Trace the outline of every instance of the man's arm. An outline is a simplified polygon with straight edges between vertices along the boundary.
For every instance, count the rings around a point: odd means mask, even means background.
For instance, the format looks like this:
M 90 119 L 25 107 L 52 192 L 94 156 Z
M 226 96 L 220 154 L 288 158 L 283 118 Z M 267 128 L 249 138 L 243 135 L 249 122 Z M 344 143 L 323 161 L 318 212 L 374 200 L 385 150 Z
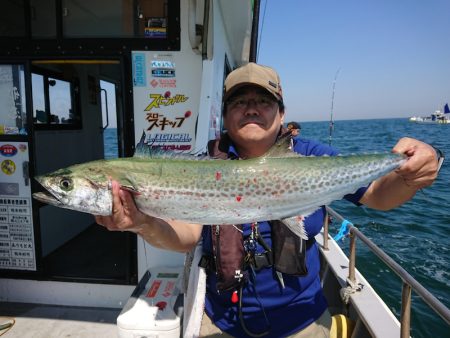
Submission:
M 167 221 L 144 214 L 138 210 L 130 193 L 125 191 L 121 190 L 118 182 L 112 181 L 113 205 L 113 214 L 110 216 L 95 216 L 96 222 L 111 231 L 132 231 L 142 236 L 145 241 L 154 246 L 159 248 L 182 252 L 189 252 L 197 243 L 201 237 L 202 225 L 186 223 L 178 221 Z
M 415 139 L 409 138 L 401 138 L 392 151 L 406 154 L 408 158 L 407 162 L 398 169 L 378 179 L 371 184 L 360 200 L 361 203 L 375 209 L 384 210 L 388 210 L 396 207 L 411 199 L 419 189 L 426 187 L 432 184 L 437 176 L 438 170 L 438 164 L 436 152 L 431 146 Z

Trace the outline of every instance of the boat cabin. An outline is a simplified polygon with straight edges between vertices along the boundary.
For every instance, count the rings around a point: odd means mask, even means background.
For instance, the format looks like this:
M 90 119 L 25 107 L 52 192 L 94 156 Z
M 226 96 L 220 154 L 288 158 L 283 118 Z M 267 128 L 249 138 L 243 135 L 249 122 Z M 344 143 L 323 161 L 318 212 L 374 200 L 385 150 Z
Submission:
M 93 216 L 39 203 L 30 196 L 41 187 L 32 177 L 74 164 L 104 158 L 132 156 L 142 134 L 155 146 L 167 149 L 200 153 L 205 151 L 208 140 L 216 138 L 221 130 L 221 103 L 224 78 L 232 69 L 249 60 L 253 13 L 253 1 L 227 0 L 116 0 L 112 1 L 40 0 L 7 0 L 2 2 L 0 26 L 0 131 L 0 297 L 2 301 L 120 308 L 148 268 L 157 265 L 183 265 L 184 255 L 151 248 L 135 235 L 127 232 L 110 232 L 96 224 Z

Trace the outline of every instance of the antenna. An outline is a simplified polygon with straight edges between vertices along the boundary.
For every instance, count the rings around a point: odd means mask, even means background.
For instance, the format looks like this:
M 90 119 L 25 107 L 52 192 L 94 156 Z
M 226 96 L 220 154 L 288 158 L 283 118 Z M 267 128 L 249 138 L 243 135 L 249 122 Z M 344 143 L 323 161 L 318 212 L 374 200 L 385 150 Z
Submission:
M 334 105 L 335 87 L 337 79 L 339 73 L 341 68 L 339 67 L 337 71 L 336 72 L 333 83 L 332 90 L 331 110 L 330 114 L 329 133 L 329 144 L 331 147 L 332 137 L 332 133 L 334 129 L 334 124 L 333 115 Z

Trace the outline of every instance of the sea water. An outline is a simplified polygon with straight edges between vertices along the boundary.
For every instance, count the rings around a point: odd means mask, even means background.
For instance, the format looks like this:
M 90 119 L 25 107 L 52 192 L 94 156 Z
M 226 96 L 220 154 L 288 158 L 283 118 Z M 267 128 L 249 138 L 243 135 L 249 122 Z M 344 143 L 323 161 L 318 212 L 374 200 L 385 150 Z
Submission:
M 398 263 L 446 306 L 450 307 L 450 159 L 444 163 L 438 177 L 432 186 L 419 191 L 413 199 L 400 207 L 390 211 L 382 212 L 363 207 L 357 207 L 346 201 L 333 202 L 331 207 L 355 225 L 368 237 Z M 400 138 L 405 137 L 415 138 L 437 147 L 450 156 L 450 124 L 415 124 L 406 119 L 380 119 L 376 120 L 359 120 L 335 121 L 330 144 L 344 154 L 390 151 Z M 399 277 L 370 252 L 361 241 L 357 241 L 357 267 L 396 315 L 400 319 L 402 282 Z M 411 336 L 416 337 L 450 337 L 450 327 L 422 301 L 418 295 L 412 292 L 412 303 Z M 301 122 L 301 137 L 318 140 L 326 144 L 330 143 L 329 122 Z M 332 235 L 336 234 L 340 224 L 334 221 L 330 229 Z M 349 238 L 339 244 L 348 253 Z
M 450 308 L 450 157 L 448 161 L 444 163 L 437 179 L 432 186 L 419 191 L 413 199 L 402 206 L 393 210 L 385 212 L 376 211 L 365 207 L 358 207 L 347 201 L 334 202 L 331 206 L 339 213 L 356 226 L 377 245 L 381 248 L 445 305 Z M 361 120 L 335 121 L 330 144 L 339 150 L 341 154 L 384 152 L 389 152 L 401 137 L 409 137 L 416 138 L 437 147 L 450 156 L 450 129 L 450 125 L 416 124 L 404 119 L 381 119 L 377 120 Z M 383 299 L 396 316 L 400 319 L 402 283 L 400 279 L 358 240 L 357 247 L 357 267 Z M 413 291 L 412 296 L 412 313 L 411 336 L 416 337 L 450 337 L 450 327 L 436 314 Z M 300 137 L 317 140 L 325 144 L 330 142 L 328 122 L 300 122 L 302 127 Z M 105 129 L 105 151 L 108 157 L 117 157 L 117 129 Z M 330 228 L 331 235 L 337 234 L 340 224 L 334 222 Z M 348 253 L 349 240 L 345 239 L 339 244 Z

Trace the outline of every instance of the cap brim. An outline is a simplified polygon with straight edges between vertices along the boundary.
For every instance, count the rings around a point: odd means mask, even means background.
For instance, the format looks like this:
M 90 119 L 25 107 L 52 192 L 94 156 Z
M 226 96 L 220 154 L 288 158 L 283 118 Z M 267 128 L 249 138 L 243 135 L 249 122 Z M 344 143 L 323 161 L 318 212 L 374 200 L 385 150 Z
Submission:
M 250 82 L 243 82 L 245 83 L 240 83 L 236 85 L 231 88 L 224 94 L 223 99 L 224 102 L 228 100 L 236 91 L 242 88 L 247 86 L 258 87 L 262 89 L 273 96 L 278 101 L 282 100 L 281 99 L 278 95 L 272 92 L 265 87 L 256 83 Z

